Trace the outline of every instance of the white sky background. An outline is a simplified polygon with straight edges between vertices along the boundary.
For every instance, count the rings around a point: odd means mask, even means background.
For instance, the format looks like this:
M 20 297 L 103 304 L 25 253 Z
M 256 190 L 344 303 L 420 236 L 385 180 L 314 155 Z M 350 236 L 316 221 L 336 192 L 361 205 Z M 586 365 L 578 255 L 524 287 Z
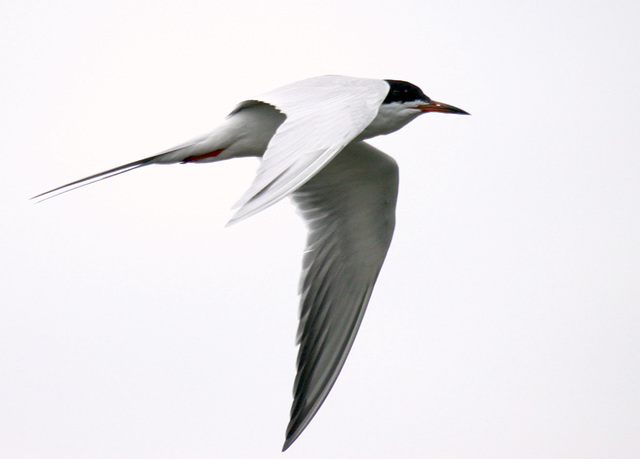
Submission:
M 71 0 L 59 2 L 13 2 L 0 5 L 3 69 L 0 73 L 2 141 L 1 198 L 0 456 L 4 458 L 390 458 L 587 458 L 640 457 L 640 129 L 639 5 L 636 1 L 406 2 L 113 1 L 100 3 Z M 63 183 L 152 154 L 210 129 L 241 99 L 298 79 L 327 73 L 410 80 L 435 99 L 467 109 L 473 117 L 427 114 L 396 134 L 371 142 L 397 158 L 402 172 L 396 234 L 354 348 L 333 391 L 313 422 L 286 454 L 279 453 L 288 419 L 295 366 L 296 290 L 306 232 L 288 201 L 240 224 L 225 229 L 230 207 L 251 182 L 257 161 L 145 168 L 34 206 L 27 198 Z

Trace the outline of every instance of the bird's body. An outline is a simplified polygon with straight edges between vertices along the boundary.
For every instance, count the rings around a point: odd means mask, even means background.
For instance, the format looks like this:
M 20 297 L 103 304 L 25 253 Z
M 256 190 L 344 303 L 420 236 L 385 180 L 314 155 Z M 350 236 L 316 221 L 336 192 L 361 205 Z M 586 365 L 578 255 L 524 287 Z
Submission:
M 284 449 L 288 448 L 310 422 L 335 382 L 354 340 L 393 234 L 398 183 L 398 167 L 392 158 L 371 146 L 362 140 L 396 131 L 423 113 L 431 111 L 466 114 L 463 110 L 430 100 L 418 87 L 402 81 L 366 79 L 341 76 L 322 76 L 290 84 L 239 104 L 220 125 L 209 133 L 156 155 L 76 181 L 37 196 L 48 197 L 146 165 L 211 162 L 246 156 L 262 157 L 255 181 L 237 204 L 237 210 L 230 222 L 242 220 L 291 195 L 309 227 L 300 288 L 301 302 L 298 334 L 299 352 L 293 404 Z

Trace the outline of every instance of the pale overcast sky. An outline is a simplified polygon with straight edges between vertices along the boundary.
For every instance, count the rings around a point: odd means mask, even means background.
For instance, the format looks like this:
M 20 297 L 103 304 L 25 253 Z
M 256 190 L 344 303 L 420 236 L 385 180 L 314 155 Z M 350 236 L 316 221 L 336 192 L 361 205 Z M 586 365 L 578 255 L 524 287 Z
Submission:
M 0 457 L 5 458 L 486 458 L 640 458 L 640 121 L 638 1 L 410 2 L 350 1 L 271 2 L 249 1 L 79 1 L 40 2 L 26 1 L 0 5 L 3 168 L 0 173 L 2 319 L 0 323 Z M 328 400 L 289 452 L 281 453 L 295 372 L 298 279 L 305 236 L 304 226 L 287 200 L 233 227 L 225 228 L 231 206 L 251 182 L 258 161 L 252 159 L 216 164 L 144 168 L 36 205 L 27 198 L 74 179 L 150 155 L 211 129 L 242 99 L 292 81 L 325 73 L 410 80 L 433 98 L 470 111 L 471 117 L 427 114 L 399 132 L 371 142 L 397 159 L 401 176 L 396 235 L 350 357 Z

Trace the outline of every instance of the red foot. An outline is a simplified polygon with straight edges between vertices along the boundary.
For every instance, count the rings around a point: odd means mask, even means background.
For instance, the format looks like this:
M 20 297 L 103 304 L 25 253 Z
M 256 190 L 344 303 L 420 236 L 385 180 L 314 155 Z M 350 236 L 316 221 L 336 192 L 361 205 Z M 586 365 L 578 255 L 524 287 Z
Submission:
M 189 156 L 182 161 L 182 163 L 193 162 L 207 158 L 214 157 L 218 156 L 224 149 L 217 149 L 219 150 L 214 150 L 210 152 L 198 155 Z

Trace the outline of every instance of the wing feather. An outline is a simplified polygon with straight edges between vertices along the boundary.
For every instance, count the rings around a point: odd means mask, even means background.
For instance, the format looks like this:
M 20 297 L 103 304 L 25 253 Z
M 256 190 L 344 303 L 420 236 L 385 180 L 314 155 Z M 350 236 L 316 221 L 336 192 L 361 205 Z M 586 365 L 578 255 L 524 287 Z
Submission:
M 361 322 L 375 282 L 387 252 L 393 234 L 398 184 L 398 170 L 395 160 L 364 142 L 352 142 L 323 169 L 293 193 L 293 197 L 310 230 L 303 263 L 303 272 L 300 285 L 301 291 L 300 321 L 298 333 L 299 349 L 293 404 L 284 449 L 291 445 L 309 423 L 327 396 L 343 365 Z
M 270 141 L 252 185 L 235 205 L 238 209 L 229 223 L 234 223 L 250 216 L 277 202 L 290 194 L 316 174 L 336 155 L 368 126 L 375 117 L 389 89 L 388 83 L 382 80 L 356 78 L 341 76 L 322 76 L 294 83 L 264 94 L 254 100 L 272 105 L 287 117 Z

